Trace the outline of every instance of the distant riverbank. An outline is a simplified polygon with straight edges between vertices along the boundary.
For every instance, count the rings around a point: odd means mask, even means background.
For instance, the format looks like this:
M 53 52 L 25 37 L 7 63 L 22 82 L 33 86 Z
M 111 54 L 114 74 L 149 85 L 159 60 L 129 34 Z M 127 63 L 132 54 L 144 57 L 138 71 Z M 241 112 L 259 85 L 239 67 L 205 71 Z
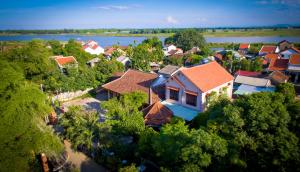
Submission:
M 300 29 L 208 29 L 202 32 L 203 36 L 208 37 L 300 37 Z M 123 37 L 151 37 L 155 36 L 160 37 L 168 37 L 172 35 L 174 35 L 174 33 L 134 33 L 112 32 L 92 32 L 94 31 L 87 32 L 83 32 L 79 30 L 78 32 L 75 31 L 66 33 L 58 32 L 56 33 L 52 31 L 50 31 L 52 32 L 46 30 L 44 31 L 21 31 L 17 32 L 11 31 L 2 31 L 0 32 L 0 36 L 6 36 L 27 35 L 71 35 L 92 36 Z M 48 34 L 48 32 L 52 33 Z

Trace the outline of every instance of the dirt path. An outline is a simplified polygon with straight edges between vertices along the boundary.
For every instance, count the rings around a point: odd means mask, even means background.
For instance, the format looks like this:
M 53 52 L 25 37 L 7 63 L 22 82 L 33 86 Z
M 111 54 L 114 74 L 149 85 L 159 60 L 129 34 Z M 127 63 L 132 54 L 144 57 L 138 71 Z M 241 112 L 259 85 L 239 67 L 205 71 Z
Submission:
M 67 141 L 65 140 L 64 142 L 66 150 L 69 156 L 69 157 L 68 161 L 75 165 L 76 168 L 80 169 L 81 172 L 106 172 L 105 168 L 101 166 L 95 162 L 90 158 L 88 157 L 84 154 L 80 152 L 74 152 L 71 148 L 71 144 Z

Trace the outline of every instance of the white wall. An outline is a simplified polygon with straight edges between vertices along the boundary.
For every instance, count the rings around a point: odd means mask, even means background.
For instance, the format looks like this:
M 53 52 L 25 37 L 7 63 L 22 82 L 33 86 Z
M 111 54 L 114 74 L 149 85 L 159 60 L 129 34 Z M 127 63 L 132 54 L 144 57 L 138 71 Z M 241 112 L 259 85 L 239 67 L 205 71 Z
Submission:
M 228 82 L 221 85 L 204 93 L 203 93 L 183 75 L 179 72 L 173 76 L 177 76 L 178 79 L 184 84 L 185 88 L 179 85 L 176 81 L 169 78 L 167 83 L 166 84 L 166 100 L 169 102 L 183 105 L 184 106 L 200 111 L 205 111 L 204 106 L 206 102 L 206 94 L 210 93 L 210 92 L 214 91 L 218 94 L 220 93 L 218 92 L 224 88 L 222 87 L 227 87 L 227 95 L 230 99 L 232 97 L 233 83 L 233 81 Z M 198 93 L 197 100 L 197 106 L 193 106 L 186 104 L 186 95 L 185 90 L 193 91 L 194 92 Z M 178 101 L 172 100 L 170 98 L 170 91 L 167 87 L 169 86 L 179 88 L 180 88 L 179 93 L 179 99 Z

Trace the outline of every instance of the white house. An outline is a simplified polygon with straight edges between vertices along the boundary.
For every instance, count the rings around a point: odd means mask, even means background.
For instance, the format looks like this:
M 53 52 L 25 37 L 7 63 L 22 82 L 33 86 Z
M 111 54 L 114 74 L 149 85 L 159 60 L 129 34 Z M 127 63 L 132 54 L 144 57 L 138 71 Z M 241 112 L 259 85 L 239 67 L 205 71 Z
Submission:
M 99 46 L 97 42 L 91 40 L 89 41 L 85 44 L 83 45 L 83 49 L 87 52 L 91 54 L 96 55 L 103 54 L 104 52 L 104 48 L 103 48 L 100 46 Z
M 117 61 L 121 63 L 125 66 L 128 66 L 130 62 L 130 61 L 129 57 L 123 56 L 119 56 L 121 57 L 116 58 Z
M 167 56 L 169 55 L 169 52 L 173 51 L 171 50 L 176 50 L 177 48 L 175 45 L 171 44 L 170 45 L 166 45 L 163 49 L 164 55 Z
M 197 111 L 197 112 L 201 112 L 205 110 L 208 103 L 207 101 L 214 91 L 216 95 L 224 94 L 231 98 L 232 94 L 233 82 L 234 78 L 221 66 L 216 62 L 214 61 L 209 63 L 189 68 L 181 68 L 168 79 L 166 83 L 166 103 L 163 103 L 169 106 L 171 109 L 177 105 L 183 106 Z M 191 117 L 186 117 L 185 119 L 191 120 Z M 174 114 L 176 117 L 176 112 Z

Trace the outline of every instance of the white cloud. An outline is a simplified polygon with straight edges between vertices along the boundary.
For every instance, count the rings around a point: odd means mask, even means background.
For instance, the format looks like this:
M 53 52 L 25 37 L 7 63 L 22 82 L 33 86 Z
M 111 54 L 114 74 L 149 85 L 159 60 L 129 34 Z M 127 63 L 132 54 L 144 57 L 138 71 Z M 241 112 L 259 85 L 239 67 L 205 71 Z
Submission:
M 109 5 L 107 6 L 101 6 L 95 7 L 96 9 L 109 10 L 126 10 L 130 8 L 129 6 L 121 5 Z
M 166 19 L 167 23 L 173 24 L 177 24 L 178 22 L 178 20 L 177 20 L 171 16 L 168 16 Z
M 272 4 L 285 5 L 291 6 L 300 5 L 300 0 L 260 0 L 255 2 L 258 4 L 264 5 L 268 4 Z

